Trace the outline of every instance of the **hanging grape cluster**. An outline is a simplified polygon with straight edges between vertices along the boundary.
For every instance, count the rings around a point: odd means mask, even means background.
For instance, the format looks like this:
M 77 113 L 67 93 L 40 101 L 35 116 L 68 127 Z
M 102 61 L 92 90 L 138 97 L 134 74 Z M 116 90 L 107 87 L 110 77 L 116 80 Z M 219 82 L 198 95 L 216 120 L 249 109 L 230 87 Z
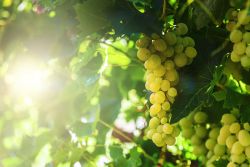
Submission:
M 214 124 L 207 122 L 207 114 L 203 112 L 192 112 L 189 116 L 182 118 L 179 122 L 181 129 L 181 133 L 183 137 L 190 140 L 193 147 L 193 152 L 196 156 L 200 156 L 204 155 L 203 160 L 205 166 L 210 167 L 214 167 L 213 163 L 217 160 L 222 159 L 228 161 L 227 167 L 248 167 L 250 164 L 250 127 L 249 123 L 243 123 L 239 122 L 238 114 L 240 110 L 236 109 L 232 109 L 231 113 L 224 113 L 220 121 L 222 125 Z
M 178 69 L 190 64 L 197 54 L 195 47 L 194 49 L 195 44 L 194 40 L 190 37 L 184 35 L 188 33 L 188 28 L 185 23 L 180 23 L 176 25 L 175 30 L 170 30 L 166 32 L 161 36 L 153 33 L 151 37 L 145 36 L 139 39 L 136 43 L 138 49 L 137 56 L 140 60 L 144 62 L 144 66 L 146 70 L 146 83 L 145 85 L 146 89 L 152 92 L 150 96 L 150 101 L 151 105 L 149 111 L 151 118 L 149 122 L 149 128 L 147 132 L 147 137 L 153 141 L 157 146 L 161 147 L 167 145 L 173 145 L 175 142 L 175 138 L 179 132 L 178 128 L 170 124 L 169 123 L 170 113 L 172 102 L 173 104 L 178 93 L 175 87 L 179 83 L 179 78 Z
M 179 124 L 181 128 L 182 136 L 187 139 L 190 139 L 193 147 L 193 153 L 197 156 L 205 155 L 207 152 L 207 150 L 205 146 L 205 139 L 207 138 L 208 134 L 207 119 L 208 117 L 206 113 L 204 112 L 199 111 L 197 112 L 193 112 L 187 117 L 182 118 L 179 122 Z
M 240 63 L 243 68 L 248 69 L 250 68 L 250 31 L 250 15 L 249 15 L 247 10 L 242 10 L 238 11 L 231 8 L 228 12 L 227 16 L 229 20 L 229 21 L 226 27 L 230 32 L 230 40 L 233 44 L 233 49 L 230 55 L 231 61 L 236 63 Z

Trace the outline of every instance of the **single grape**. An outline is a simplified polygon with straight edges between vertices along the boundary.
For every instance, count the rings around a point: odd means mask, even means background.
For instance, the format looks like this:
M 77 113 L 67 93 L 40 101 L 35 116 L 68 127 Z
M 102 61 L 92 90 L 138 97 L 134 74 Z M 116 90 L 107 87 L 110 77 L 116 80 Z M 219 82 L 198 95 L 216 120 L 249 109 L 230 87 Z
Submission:
M 188 32 L 188 28 L 186 24 L 182 23 L 178 23 L 176 26 L 176 34 L 179 35 L 184 35 Z
M 245 147 L 249 146 L 250 144 L 250 135 L 248 131 L 244 130 L 240 130 L 238 134 L 238 139 L 241 145 Z
M 172 45 L 174 45 L 176 43 L 177 39 L 175 33 L 171 32 L 167 32 L 164 37 L 165 37 L 165 41 L 166 39 L 167 44 Z
M 216 144 L 214 148 L 214 154 L 217 156 L 221 156 L 225 154 L 226 149 L 224 145 Z
M 156 103 L 159 103 L 160 104 L 164 102 L 166 98 L 165 93 L 163 91 L 159 91 L 157 92 L 156 92 L 154 97 L 156 101 Z
M 234 30 L 230 33 L 230 38 L 231 42 L 236 43 L 240 42 L 242 39 L 242 32 L 240 30 L 236 29 Z
M 162 52 L 166 50 L 167 48 L 167 46 L 164 40 L 162 39 L 155 39 L 157 40 L 153 40 L 152 43 L 155 49 L 158 51 Z
M 192 47 L 187 47 L 185 50 L 185 54 L 187 57 L 192 58 L 196 57 L 197 53 L 196 49 Z
M 151 54 L 150 50 L 149 50 L 145 48 L 139 48 L 137 53 L 137 57 L 142 61 L 146 61 L 150 56 Z
M 168 91 L 170 87 L 170 82 L 167 80 L 162 80 L 161 85 L 161 90 L 164 91 Z
M 168 123 L 167 123 L 163 125 L 163 132 L 167 134 L 171 134 L 173 131 L 174 127 Z
M 236 141 L 233 145 L 231 149 L 231 153 L 234 154 L 238 154 L 238 155 L 242 153 L 244 149 L 244 148 L 240 143 L 239 141 Z
M 206 113 L 202 112 L 198 111 L 200 112 L 197 112 L 194 116 L 194 121 L 199 124 L 205 123 L 207 119 L 207 117 L 208 117 Z
M 184 67 L 187 63 L 188 59 L 184 53 L 179 53 L 181 54 L 177 54 L 174 58 L 174 61 L 177 67 Z

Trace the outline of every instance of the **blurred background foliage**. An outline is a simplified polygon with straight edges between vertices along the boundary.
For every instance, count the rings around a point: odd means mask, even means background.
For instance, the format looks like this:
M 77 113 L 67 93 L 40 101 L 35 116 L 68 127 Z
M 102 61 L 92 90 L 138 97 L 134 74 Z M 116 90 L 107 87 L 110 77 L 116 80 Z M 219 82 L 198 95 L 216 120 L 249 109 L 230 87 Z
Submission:
M 199 162 L 195 160 L 190 143 L 181 138 L 177 140 L 177 145 L 169 148 L 171 152 L 164 153 L 150 142 L 143 137 L 147 116 L 147 100 L 149 93 L 144 90 L 144 72 L 143 65 L 137 60 L 136 55 L 135 41 L 140 37 L 141 33 L 150 34 L 154 32 L 158 33 L 180 21 L 187 23 L 190 28 L 190 36 L 197 41 L 197 49 L 200 54 L 193 64 L 181 71 L 181 83 L 179 87 L 182 91 L 173 108 L 173 123 L 186 115 L 201 103 L 208 103 L 207 110 L 213 110 L 211 104 L 221 103 L 208 97 L 214 96 L 218 99 L 225 99 L 223 106 L 230 107 L 237 106 L 248 103 L 249 98 L 246 90 L 239 89 L 238 81 L 231 76 L 226 76 L 226 82 L 220 83 L 223 77 L 221 63 L 230 46 L 225 47 L 222 51 L 218 49 L 228 36 L 228 32 L 224 29 L 223 20 L 230 1 L 224 0 L 167 0 L 166 14 L 162 15 L 163 5 L 163 0 L 17 0 L 1 0 L 0 5 L 0 91 L 1 95 L 0 106 L 0 166 L 7 167 L 44 167 L 117 166 L 127 167 L 146 166 L 176 166 L 178 160 L 180 165 L 187 164 L 197 167 Z M 241 80 L 249 84 L 249 72 L 242 73 Z M 243 119 L 250 121 L 249 107 L 245 107 Z M 216 91 L 218 83 L 225 85 L 229 89 Z M 204 11 L 204 7 L 210 11 L 213 17 Z M 223 110 L 219 108 L 221 112 L 213 114 L 222 114 Z M 207 87 L 212 91 L 207 93 Z

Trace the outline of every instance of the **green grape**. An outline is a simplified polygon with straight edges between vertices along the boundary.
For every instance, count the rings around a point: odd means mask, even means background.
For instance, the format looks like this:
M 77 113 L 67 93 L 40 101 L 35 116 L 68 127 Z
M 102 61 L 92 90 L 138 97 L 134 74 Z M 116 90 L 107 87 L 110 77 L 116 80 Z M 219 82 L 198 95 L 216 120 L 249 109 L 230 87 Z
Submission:
M 168 60 L 164 63 L 164 67 L 168 70 L 173 70 L 175 67 L 175 65 L 173 61 L 172 60 Z
M 153 104 L 150 108 L 150 115 L 153 116 L 154 116 L 161 111 L 161 105 L 159 104 Z
M 207 117 L 208 117 L 206 113 L 202 112 L 198 111 L 200 112 L 197 112 L 194 116 L 194 121 L 199 124 L 205 123 L 207 121 Z
M 243 35 L 243 42 L 248 43 L 246 44 L 250 44 L 250 32 L 245 32 Z
M 166 70 L 164 66 L 160 65 L 153 71 L 153 72 L 156 77 L 160 77 L 164 75 Z
M 248 159 L 250 159 L 250 146 L 249 146 L 245 148 L 245 154 Z
M 165 78 L 171 82 L 176 81 L 178 77 L 178 75 L 177 71 L 173 69 L 174 70 L 170 70 L 166 71 L 165 76 Z
M 188 59 L 184 53 L 179 53 L 181 54 L 177 54 L 174 58 L 174 61 L 177 67 L 184 67 L 187 63 Z
M 235 163 L 231 162 L 230 161 L 227 165 L 227 167 L 237 167 L 237 165 Z
M 238 12 L 238 22 L 243 25 L 247 25 L 250 21 L 250 16 L 248 14 L 248 10 L 242 10 Z
M 159 103 L 160 104 L 164 102 L 166 98 L 166 97 L 163 91 L 159 91 L 157 92 L 156 92 L 154 97 L 156 101 L 156 103 Z
M 221 123 L 226 124 L 231 124 L 236 121 L 236 117 L 232 114 L 223 114 L 222 118 L 221 119 Z
M 221 145 L 225 145 L 226 144 L 226 140 L 228 136 L 223 135 L 219 135 L 217 139 L 217 143 Z
M 210 150 L 213 150 L 215 145 L 217 144 L 215 143 L 217 143 L 215 139 L 213 139 L 209 138 L 205 143 L 206 148 Z
M 147 131 L 146 135 L 148 139 L 152 139 L 152 135 L 157 132 L 156 131 L 155 129 L 151 129 Z
M 185 39 L 188 43 L 187 47 L 188 46 L 193 47 L 195 46 L 195 41 L 190 37 L 184 37 L 184 41 Z
M 172 133 L 172 136 L 175 137 L 179 136 L 180 132 L 180 129 L 179 128 L 175 126 Z
M 244 42 L 237 42 L 239 43 L 235 43 L 233 47 L 233 52 L 234 50 L 236 54 L 241 55 L 245 53 L 246 49 L 246 43 Z
M 169 88 L 169 90 L 167 92 L 168 95 L 172 97 L 176 97 L 177 95 L 177 90 L 174 88 L 173 87 Z
M 192 127 L 190 127 L 182 129 L 182 136 L 187 139 L 189 139 L 194 135 L 195 131 Z
M 139 48 L 137 53 L 137 57 L 142 61 L 146 61 L 150 56 L 151 54 L 150 50 L 149 50 L 145 48 Z
M 160 122 L 162 123 L 160 124 L 166 124 L 168 121 L 169 120 L 165 117 L 163 117 Z
M 234 134 L 238 133 L 240 130 L 240 124 L 236 122 L 234 124 L 233 122 L 230 126 L 230 132 Z
M 153 129 L 157 127 L 160 123 L 160 120 L 156 117 L 154 117 L 150 119 L 149 124 L 149 128 Z
M 167 48 L 167 46 L 164 40 L 162 39 L 155 39 L 157 40 L 153 40 L 152 43 L 155 49 L 158 51 L 162 52 L 166 50 Z
M 167 50 L 163 52 L 163 55 L 166 57 L 172 57 L 174 54 L 174 48 L 173 47 L 169 47 L 166 49 Z
M 206 127 L 202 126 L 199 126 L 195 128 L 196 135 L 200 137 L 201 138 L 202 138 L 206 137 L 207 133 L 207 131 Z
M 241 145 L 245 147 L 249 146 L 250 144 L 250 135 L 248 131 L 244 130 L 240 130 L 238 134 L 238 139 Z
M 150 91 L 155 92 L 159 91 L 161 86 L 161 82 L 152 82 L 151 84 L 150 82 L 149 89 Z
M 232 162 L 235 162 L 240 164 L 244 162 L 246 158 L 245 154 L 241 154 L 239 155 L 235 154 L 231 154 L 231 157 L 230 158 Z
M 240 167 L 248 167 L 250 166 L 246 163 L 243 164 L 242 163 Z
M 150 38 L 145 36 L 141 38 L 136 41 L 136 46 L 140 48 L 146 48 L 150 43 Z
M 238 154 L 238 155 L 242 153 L 244 149 L 244 148 L 240 143 L 239 141 L 236 141 L 233 145 L 231 149 L 231 153 L 234 154 Z
M 156 99 L 155 98 L 155 93 L 153 93 L 150 95 L 150 99 L 149 99 L 151 104 L 153 104 L 157 103 Z
M 240 62 L 241 60 L 241 55 L 238 54 L 234 51 L 232 51 L 230 55 L 231 61 L 234 62 Z
M 155 39 L 160 39 L 160 36 L 157 34 L 156 33 L 152 33 L 151 36 L 152 39 L 157 40 Z
M 234 30 L 230 33 L 230 38 L 231 42 L 236 43 L 240 42 L 242 39 L 242 32 L 240 30 L 236 29 Z
M 216 144 L 214 147 L 214 154 L 217 156 L 221 156 L 225 154 L 226 150 L 225 146 L 224 145 Z
M 192 58 L 196 57 L 197 53 L 196 49 L 192 47 L 187 47 L 185 50 L 185 55 L 188 57 L 194 59 Z
M 250 68 L 250 57 L 248 56 L 242 56 L 240 61 L 242 66 L 242 67 L 246 68 Z
M 204 155 L 207 151 L 206 147 L 203 145 L 197 145 L 193 147 L 193 151 L 194 155 L 199 156 Z
M 162 105 L 162 109 L 166 111 L 169 111 L 171 106 L 169 102 L 167 101 L 165 101 Z
M 163 132 L 167 134 L 171 134 L 173 131 L 174 127 L 168 123 L 167 123 L 163 125 Z
M 158 118 L 161 118 L 159 119 L 166 117 L 166 111 L 162 110 L 158 113 L 157 114 Z
M 247 47 L 245 52 L 247 56 L 250 56 L 250 45 L 248 46 Z
M 185 35 L 188 31 L 188 26 L 187 28 L 186 24 L 182 23 L 178 23 L 176 26 L 176 34 L 179 35 Z
M 151 55 L 148 60 L 145 61 L 144 65 L 147 70 L 153 70 L 157 68 L 161 63 L 161 58 L 157 55 Z
M 236 136 L 232 135 L 228 136 L 226 140 L 226 144 L 227 148 L 231 149 L 233 145 L 237 140 Z
M 183 118 L 179 121 L 180 126 L 183 128 L 187 128 L 192 127 L 192 121 L 189 119 L 185 117 Z
M 167 32 L 164 37 L 165 37 L 165 41 L 166 39 L 167 44 L 172 45 L 174 45 L 176 43 L 177 39 L 175 33 L 171 32 Z
M 159 125 L 156 129 L 156 130 L 158 133 L 162 133 L 163 131 L 163 125 Z
M 245 130 L 250 131 L 250 124 L 248 123 L 244 123 L 243 126 Z
M 192 145 L 200 145 L 202 143 L 202 139 L 198 136 L 196 134 L 191 137 L 191 141 Z
M 176 141 L 175 137 L 171 136 L 172 135 L 167 135 L 166 139 L 165 140 L 166 145 L 170 145 L 170 146 L 174 145 Z
M 212 128 L 212 129 L 209 133 L 209 137 L 213 139 L 217 139 L 218 135 L 219 137 L 220 129 L 218 128 Z
M 167 80 L 162 80 L 161 85 L 161 90 L 164 91 L 168 91 L 170 87 L 170 82 Z
M 162 137 L 160 133 L 154 133 L 152 136 L 152 141 L 159 147 L 163 146 L 164 144 L 164 140 L 163 142 Z
M 175 44 L 174 50 L 176 54 L 181 53 L 183 52 L 184 48 L 185 47 L 181 44 L 177 44 L 176 46 Z

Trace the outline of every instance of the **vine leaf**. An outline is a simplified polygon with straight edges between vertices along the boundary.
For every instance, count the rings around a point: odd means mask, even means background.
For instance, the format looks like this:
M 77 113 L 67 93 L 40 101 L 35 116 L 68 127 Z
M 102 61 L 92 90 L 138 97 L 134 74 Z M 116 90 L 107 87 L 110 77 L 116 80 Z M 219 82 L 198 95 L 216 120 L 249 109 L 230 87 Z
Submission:
M 84 3 L 75 5 L 75 9 L 77 17 L 77 21 L 78 20 L 80 24 L 78 28 L 81 30 L 83 36 L 85 36 L 99 31 L 104 28 L 110 24 L 110 22 L 106 16 L 105 12 L 111 5 L 112 7 L 112 0 L 90 0 L 86 1 Z

